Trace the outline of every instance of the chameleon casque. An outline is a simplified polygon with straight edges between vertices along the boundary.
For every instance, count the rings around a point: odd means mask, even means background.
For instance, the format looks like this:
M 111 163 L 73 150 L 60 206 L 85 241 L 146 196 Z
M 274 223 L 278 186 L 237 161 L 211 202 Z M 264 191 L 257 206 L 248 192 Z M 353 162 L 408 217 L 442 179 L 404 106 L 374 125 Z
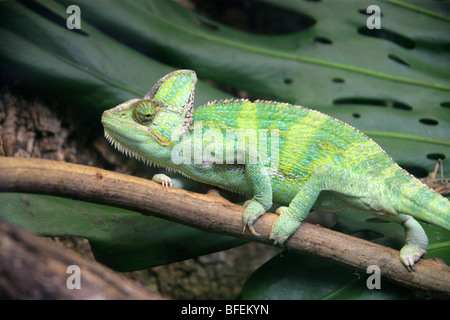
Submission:
M 283 244 L 298 228 L 311 209 L 333 211 L 350 208 L 367 211 L 387 220 L 399 223 L 405 228 L 406 242 L 400 252 L 400 260 L 409 270 L 413 270 L 413 264 L 425 254 L 428 244 L 427 236 L 421 226 L 413 217 L 435 224 L 450 231 L 450 202 L 424 185 L 397 165 L 376 143 L 353 127 L 317 111 L 284 103 L 268 101 L 229 100 L 215 101 L 194 109 L 194 90 L 197 79 L 195 72 L 190 70 L 180 70 L 171 73 L 160 79 L 142 99 L 132 99 L 104 112 L 102 118 L 106 138 L 120 151 L 148 163 L 167 168 L 199 181 L 246 195 L 250 198 L 243 213 L 243 224 L 256 234 L 253 225 L 275 202 L 284 205 L 275 210 L 279 215 L 271 230 L 270 238 L 278 245 Z M 278 161 L 263 161 L 261 153 L 263 142 L 246 144 L 247 153 L 242 153 L 245 129 L 276 133 L 266 138 L 265 145 L 271 147 L 267 157 Z M 158 173 L 152 179 L 166 186 L 171 186 L 170 178 Z M 228 162 L 224 154 L 240 158 L 240 162 Z M 198 160 L 199 150 L 201 155 L 208 151 L 211 157 Z M 173 158 L 181 155 L 185 161 Z

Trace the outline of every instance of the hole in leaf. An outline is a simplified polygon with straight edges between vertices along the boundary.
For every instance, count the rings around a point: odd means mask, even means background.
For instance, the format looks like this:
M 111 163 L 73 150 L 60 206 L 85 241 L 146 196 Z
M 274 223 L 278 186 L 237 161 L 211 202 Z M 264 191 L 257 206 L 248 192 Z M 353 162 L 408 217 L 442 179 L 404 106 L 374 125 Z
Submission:
M 406 110 L 410 110 L 414 109 L 410 106 L 406 104 L 400 102 L 394 101 L 392 105 L 393 107 L 393 108 L 397 109 Z
M 436 120 L 428 118 L 423 118 L 419 119 L 419 122 L 426 125 L 438 125 L 439 122 Z
M 416 46 L 415 45 L 414 41 L 407 37 L 391 31 L 384 29 L 369 29 L 365 26 L 358 28 L 358 33 L 364 35 L 381 39 L 384 39 L 392 42 L 404 48 L 408 49 L 412 49 Z
M 270 35 L 277 35 L 288 34 L 307 29 L 315 24 L 316 20 L 305 14 L 293 11 L 271 4 L 256 0 L 249 0 L 245 1 L 239 0 L 230 0 L 226 1 L 221 1 L 219 6 L 216 1 L 197 1 L 195 4 L 195 11 L 199 14 L 207 18 L 218 22 L 232 28 L 236 28 L 253 34 Z M 217 26 L 211 25 L 205 27 L 214 28 Z
M 369 218 L 365 220 L 366 222 L 373 223 L 389 223 L 389 221 L 379 218 L 373 217 L 375 218 Z
M 315 42 L 323 44 L 328 44 L 326 45 L 332 44 L 332 41 L 326 38 L 322 37 L 315 37 L 314 40 Z
M 285 84 L 290 84 L 294 81 L 293 80 L 289 78 L 285 78 L 284 81 Z
M 410 67 L 410 64 L 406 62 L 406 61 L 399 57 L 393 54 L 388 54 L 388 57 L 392 60 L 403 65 Z
M 442 107 L 446 108 L 450 108 L 450 101 L 446 101 L 448 102 L 443 102 L 439 105 Z
M 359 118 L 362 116 L 358 113 L 354 113 L 351 115 L 355 118 Z
M 444 154 L 438 153 L 429 153 L 431 154 L 427 154 L 426 157 L 431 160 L 435 160 L 437 161 L 439 159 L 443 160 L 447 158 L 446 157 Z
M 352 104 L 366 105 L 379 106 L 386 107 L 387 105 L 385 101 L 380 99 L 362 98 L 340 98 L 342 99 L 337 99 L 333 101 L 333 104 L 337 105 Z
M 43 17 L 47 19 L 57 25 L 64 28 L 65 29 L 69 30 L 66 23 L 67 19 L 66 17 L 61 17 L 45 7 L 45 6 L 34 1 L 24 0 L 19 0 L 20 3 L 35 12 L 39 14 Z M 72 29 L 71 32 L 74 32 L 84 36 L 88 36 L 90 35 L 81 29 Z
M 382 234 L 374 231 L 368 230 L 364 230 L 362 231 L 356 232 L 352 234 L 353 236 L 370 241 L 373 240 L 382 238 L 385 236 Z
M 332 81 L 336 83 L 343 83 L 346 81 L 344 79 L 340 78 L 333 78 Z
M 423 178 L 428 176 L 428 171 L 425 169 L 421 167 L 415 166 L 403 165 L 399 164 L 402 168 L 414 176 L 418 178 Z

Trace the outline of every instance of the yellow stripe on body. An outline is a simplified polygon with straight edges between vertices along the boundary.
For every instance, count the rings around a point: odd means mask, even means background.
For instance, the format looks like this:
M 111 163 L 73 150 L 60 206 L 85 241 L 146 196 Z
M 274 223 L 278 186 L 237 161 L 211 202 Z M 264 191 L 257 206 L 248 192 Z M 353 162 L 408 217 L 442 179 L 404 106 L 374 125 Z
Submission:
M 282 146 L 282 152 L 280 156 L 280 167 L 279 169 L 285 176 L 294 175 L 299 178 L 303 178 L 311 173 L 311 169 L 315 167 L 316 163 L 321 159 L 320 155 L 321 149 L 318 143 L 318 133 L 325 124 L 327 117 L 315 112 L 311 112 L 291 126 L 286 134 L 286 139 Z
M 239 113 L 238 120 L 238 124 L 237 128 L 244 129 L 258 129 L 258 125 L 257 112 L 256 104 L 249 101 L 242 100 L 242 109 Z
M 258 163 L 258 152 L 257 154 L 258 146 L 258 124 L 257 111 L 256 104 L 246 100 L 239 101 L 242 105 L 242 110 L 238 113 L 237 126 L 237 130 L 240 132 L 239 137 L 244 140 L 241 140 L 242 145 L 236 147 L 244 147 L 245 151 L 243 150 L 237 151 L 241 156 L 238 155 L 239 162 L 241 163 L 245 160 L 240 157 L 245 154 L 248 158 L 249 163 L 255 164 Z

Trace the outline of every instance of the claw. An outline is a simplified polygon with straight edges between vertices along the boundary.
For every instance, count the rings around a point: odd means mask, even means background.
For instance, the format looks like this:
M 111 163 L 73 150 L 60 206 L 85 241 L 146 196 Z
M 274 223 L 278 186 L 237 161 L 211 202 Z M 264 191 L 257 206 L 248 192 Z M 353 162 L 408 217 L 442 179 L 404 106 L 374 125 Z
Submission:
M 252 234 L 256 236 L 260 236 L 260 233 L 256 232 L 256 231 L 253 226 L 253 224 L 249 224 L 248 226 L 250 231 L 251 231 Z
M 282 207 L 278 207 L 275 212 L 275 214 L 280 215 L 288 209 L 288 207 L 280 206 Z
M 253 224 L 247 223 L 249 224 L 244 223 L 243 228 L 243 229 L 242 233 L 246 233 L 245 232 L 247 225 L 249 229 L 252 234 L 256 236 L 260 236 L 261 234 L 256 231 L 253 226 Z
M 410 272 L 415 271 L 414 266 L 414 262 L 412 258 L 410 257 L 403 257 L 402 259 L 401 257 L 401 262 L 405 265 L 406 269 Z
M 170 191 L 171 186 L 172 188 L 172 184 L 171 180 L 163 180 L 161 183 L 163 187 L 164 190 L 169 191 Z
M 289 237 L 272 237 L 271 235 L 270 240 L 273 240 L 273 245 L 276 246 L 281 246 L 285 243 L 288 238 Z

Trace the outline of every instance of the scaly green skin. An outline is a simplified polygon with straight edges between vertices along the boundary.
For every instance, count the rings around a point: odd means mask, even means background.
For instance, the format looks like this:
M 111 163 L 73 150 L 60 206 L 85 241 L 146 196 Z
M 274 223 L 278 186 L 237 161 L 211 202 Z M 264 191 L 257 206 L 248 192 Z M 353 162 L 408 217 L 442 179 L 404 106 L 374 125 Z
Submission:
M 397 165 L 376 143 L 354 128 L 342 122 L 316 111 L 283 103 L 266 101 L 228 100 L 210 103 L 194 110 L 193 101 L 196 78 L 195 71 L 181 70 L 172 73 L 159 80 L 143 99 L 133 99 L 104 112 L 102 119 L 107 139 L 121 151 L 144 161 L 174 170 L 196 180 L 250 196 L 243 214 L 243 224 L 255 233 L 254 222 L 271 207 L 273 202 L 287 205 L 276 210 L 280 215 L 272 229 L 270 237 L 277 244 L 283 244 L 297 229 L 312 208 L 331 211 L 346 208 L 353 208 L 370 212 L 388 220 L 401 223 L 406 230 L 406 243 L 400 253 L 401 260 L 410 271 L 414 264 L 426 251 L 428 240 L 424 231 L 412 216 L 436 224 L 450 231 L 450 202 L 432 191 Z M 266 143 L 251 141 L 246 145 L 241 144 L 246 134 L 242 129 L 250 129 L 266 135 Z M 164 175 L 155 175 L 154 180 L 170 187 L 170 178 Z M 234 156 L 231 163 L 227 161 L 226 155 Z

